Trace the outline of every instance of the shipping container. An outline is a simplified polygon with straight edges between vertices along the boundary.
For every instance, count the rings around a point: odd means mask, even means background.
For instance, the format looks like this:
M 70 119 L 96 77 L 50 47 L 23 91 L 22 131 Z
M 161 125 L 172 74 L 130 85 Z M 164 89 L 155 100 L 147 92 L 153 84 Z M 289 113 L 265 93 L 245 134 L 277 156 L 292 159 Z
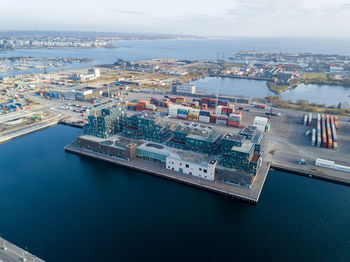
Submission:
M 335 165 L 334 161 L 331 161 L 317 158 L 315 164 L 317 166 L 319 166 L 333 169 L 334 167 L 334 163 Z
M 313 117 L 311 112 L 310 111 L 308 118 L 308 126 L 311 126 L 312 125 L 312 121 Z
M 240 127 L 240 125 L 241 123 L 236 121 L 232 121 L 228 120 L 227 123 L 228 126 L 236 127 Z
M 202 122 L 209 123 L 211 118 L 210 119 L 210 115 L 208 116 L 200 115 L 199 117 L 199 121 Z
M 176 105 L 172 105 L 168 107 L 168 116 L 170 117 L 177 118 L 177 116 L 178 110 L 180 106 Z
M 316 144 L 316 129 L 312 129 L 311 145 L 311 146 L 315 146 Z
M 203 116 L 210 117 L 211 113 L 209 111 L 201 110 L 200 112 L 200 116 Z
M 337 133 L 334 122 L 334 118 L 335 117 L 331 116 L 331 124 L 332 136 L 333 142 L 336 142 L 337 140 Z
M 334 116 L 334 122 L 336 130 L 338 130 L 338 117 L 336 116 Z
M 201 98 L 200 100 L 200 104 L 204 104 L 203 103 L 208 105 L 209 101 L 209 98 Z
M 308 121 L 306 120 L 308 120 L 308 116 L 306 115 L 304 115 L 303 124 L 304 125 L 306 126 Z
M 255 104 L 254 107 L 261 109 L 266 109 L 266 105 L 262 104 Z
M 216 115 L 221 115 L 222 114 L 222 110 L 223 106 L 217 106 L 216 109 L 215 113 L 216 111 Z

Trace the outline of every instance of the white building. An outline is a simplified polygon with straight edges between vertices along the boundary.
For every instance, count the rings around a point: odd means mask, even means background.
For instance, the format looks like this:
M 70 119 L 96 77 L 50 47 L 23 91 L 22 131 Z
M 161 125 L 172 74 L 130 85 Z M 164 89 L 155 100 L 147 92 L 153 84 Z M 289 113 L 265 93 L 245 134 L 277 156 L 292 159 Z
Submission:
M 194 85 L 187 84 L 183 84 L 181 85 L 177 85 L 176 88 L 176 92 L 179 93 L 187 93 L 194 94 L 196 91 L 196 86 Z
M 72 78 L 75 80 L 82 81 L 93 80 L 100 77 L 100 71 L 99 69 L 91 68 L 89 69 L 88 70 L 88 74 L 84 75 L 86 74 L 78 73 L 74 73 L 72 74 Z
M 253 126 L 257 127 L 258 130 L 262 132 L 265 132 L 266 125 L 268 124 L 268 118 L 262 117 L 260 117 L 256 116 L 254 120 Z
M 100 77 L 100 70 L 95 68 L 91 68 L 88 70 L 88 74 L 91 75 L 91 74 L 95 76 L 96 78 Z
M 193 153 L 189 152 L 188 153 L 180 152 L 176 154 L 171 154 L 166 157 L 166 168 L 172 170 L 182 173 L 206 179 L 213 181 L 215 176 L 216 160 L 209 160 L 198 154 Z
M 75 99 L 79 101 L 83 101 L 85 100 L 85 96 L 89 95 L 93 93 L 93 90 L 91 89 L 87 90 L 77 90 L 75 94 Z

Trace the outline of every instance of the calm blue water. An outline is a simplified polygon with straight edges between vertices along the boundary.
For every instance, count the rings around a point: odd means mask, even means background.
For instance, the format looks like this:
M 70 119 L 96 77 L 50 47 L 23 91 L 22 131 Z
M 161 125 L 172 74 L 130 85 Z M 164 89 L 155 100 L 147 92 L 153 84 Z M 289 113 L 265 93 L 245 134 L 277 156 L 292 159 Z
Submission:
M 197 90 L 207 91 L 207 93 L 214 94 L 218 92 L 222 94 L 233 95 L 238 95 L 248 96 L 254 98 L 260 98 L 276 94 L 269 90 L 266 81 L 262 81 L 243 79 L 209 77 L 208 77 L 191 82 L 196 85 Z M 327 106 L 337 106 L 339 102 L 350 107 L 350 87 L 340 86 L 303 84 L 299 84 L 296 88 L 290 89 L 283 93 L 281 95 L 284 100 L 296 101 L 302 99 L 309 101 L 311 103 L 325 104 Z
M 269 95 L 274 95 L 274 93 L 269 90 L 267 86 L 266 81 L 262 81 L 245 79 L 239 79 L 215 77 L 207 77 L 191 82 L 191 83 L 196 85 L 197 90 L 205 91 L 209 94 L 216 94 L 217 92 L 221 94 L 243 96 L 248 96 L 253 98 L 256 97 L 265 97 Z
M 56 126 L 0 145 L 0 200 L 0 232 L 2 236 L 22 247 L 28 247 L 30 251 L 48 261 L 58 262 L 65 261 L 342 261 L 346 262 L 350 260 L 350 191 L 348 187 L 279 172 L 270 172 L 263 190 L 260 202 L 255 206 L 158 178 L 132 171 L 64 152 L 63 147 L 80 134 L 82 130 L 64 126 Z
M 19 50 L 0 52 L 0 57 L 19 56 L 50 57 L 67 57 L 90 58 L 95 61 L 90 64 L 73 64 L 57 70 L 76 68 L 88 66 L 94 64 L 112 63 L 119 58 L 133 61 L 156 58 L 172 58 L 196 60 L 213 60 L 224 57 L 226 60 L 235 53 L 244 49 L 253 50 L 276 51 L 301 52 L 326 53 L 333 53 L 350 55 L 350 39 L 313 39 L 291 38 L 225 38 L 223 39 L 180 40 L 136 41 L 124 41 L 115 43 L 120 48 L 112 49 L 65 49 L 31 50 Z M 31 72 L 43 72 L 42 68 L 41 70 L 34 70 Z M 19 72 L 19 74 L 31 73 L 29 72 Z M 0 73 L 0 77 L 6 75 Z
M 272 171 L 268 176 L 259 205 L 255 206 L 198 190 L 189 187 L 64 152 L 63 147 L 73 140 L 82 130 L 62 126 L 56 126 L 0 145 L 0 232 L 3 237 L 49 261 L 179 261 L 183 260 L 202 261 L 214 260 L 221 261 L 344 261 L 350 261 L 350 191 L 348 187 Z M 161 41 L 121 42 L 119 49 L 63 50 L 19 50 L 8 52 L 0 52 L 0 56 L 85 57 L 94 59 L 96 64 L 113 62 L 118 58 L 137 60 L 161 57 L 208 60 L 216 59 L 218 52 L 224 52 L 226 57 L 242 49 L 301 51 L 349 54 L 349 41 L 335 41 L 291 39 L 255 39 L 242 38 L 225 40 Z M 229 94 L 264 95 L 269 94 L 264 82 L 232 82 L 216 78 L 203 80 L 197 85 L 215 92 L 217 80 L 220 84 L 220 90 Z

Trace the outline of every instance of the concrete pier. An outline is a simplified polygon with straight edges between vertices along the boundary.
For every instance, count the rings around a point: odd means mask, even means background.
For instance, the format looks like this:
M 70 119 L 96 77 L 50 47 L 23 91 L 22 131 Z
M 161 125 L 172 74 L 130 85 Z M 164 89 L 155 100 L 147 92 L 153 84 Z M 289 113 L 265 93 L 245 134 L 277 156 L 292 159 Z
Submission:
M 301 165 L 284 163 L 276 161 L 271 162 L 271 169 L 277 170 L 294 174 L 303 176 L 322 180 L 339 184 L 350 186 L 350 173 L 339 171 L 333 169 L 329 169 L 309 164 Z
M 218 181 L 212 181 L 177 172 L 167 169 L 159 164 L 139 159 L 133 161 L 129 161 L 110 156 L 78 147 L 75 142 L 74 142 L 65 147 L 66 151 L 106 162 L 139 171 L 148 174 L 164 178 L 198 188 L 211 192 L 223 195 L 256 204 L 258 203 L 270 166 L 268 162 L 263 161 L 262 165 L 259 172 L 256 176 L 255 180 L 251 188 L 225 183 Z
M 35 262 L 43 262 L 45 261 L 41 259 L 32 254 L 27 251 L 24 250 L 4 239 L 0 237 L 0 261 L 5 262 L 16 262 L 20 261 Z
M 15 138 L 26 135 L 27 134 L 49 127 L 56 125 L 57 125 L 58 121 L 58 118 L 53 118 L 53 119 L 45 121 L 41 123 L 34 124 L 18 130 L 0 136 L 0 143 L 3 143 Z

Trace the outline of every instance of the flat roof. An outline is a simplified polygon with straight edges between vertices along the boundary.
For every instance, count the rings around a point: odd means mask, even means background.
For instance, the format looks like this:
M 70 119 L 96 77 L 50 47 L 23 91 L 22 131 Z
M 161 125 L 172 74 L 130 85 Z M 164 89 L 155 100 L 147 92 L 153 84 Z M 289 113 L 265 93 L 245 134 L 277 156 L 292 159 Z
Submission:
M 251 143 L 260 144 L 264 136 L 264 134 L 260 132 L 257 133 L 253 136 L 251 140 L 253 142 Z
M 224 139 L 237 142 L 241 142 L 245 140 L 246 138 L 246 137 L 242 135 L 236 134 L 235 134 L 228 133 L 224 135 L 222 139 Z
M 189 134 L 185 137 L 188 138 L 204 141 L 212 143 L 216 142 L 221 136 L 222 134 L 219 132 L 215 131 L 214 133 L 210 134 L 210 136 L 206 137 L 198 135 L 193 134 Z
M 138 146 L 138 149 L 144 150 L 146 151 L 155 153 L 167 156 L 171 158 L 180 160 L 185 161 L 190 163 L 194 163 L 206 167 L 211 160 L 209 160 L 207 155 L 190 151 L 172 148 L 165 145 L 152 142 L 148 142 Z
M 245 126 L 241 131 L 240 133 L 244 135 L 253 135 L 257 128 L 258 127 L 252 126 Z
M 105 145 L 113 147 L 125 148 L 128 144 L 132 144 L 141 145 L 143 142 L 136 140 L 119 136 L 116 135 L 106 139 L 95 137 L 97 136 L 85 135 L 81 135 L 83 136 L 79 136 L 79 138 L 99 143 L 103 145 Z
M 237 146 L 233 146 L 231 149 L 231 150 L 245 153 L 249 153 L 254 145 L 251 141 L 247 140 L 246 140 L 242 145 L 241 147 Z

